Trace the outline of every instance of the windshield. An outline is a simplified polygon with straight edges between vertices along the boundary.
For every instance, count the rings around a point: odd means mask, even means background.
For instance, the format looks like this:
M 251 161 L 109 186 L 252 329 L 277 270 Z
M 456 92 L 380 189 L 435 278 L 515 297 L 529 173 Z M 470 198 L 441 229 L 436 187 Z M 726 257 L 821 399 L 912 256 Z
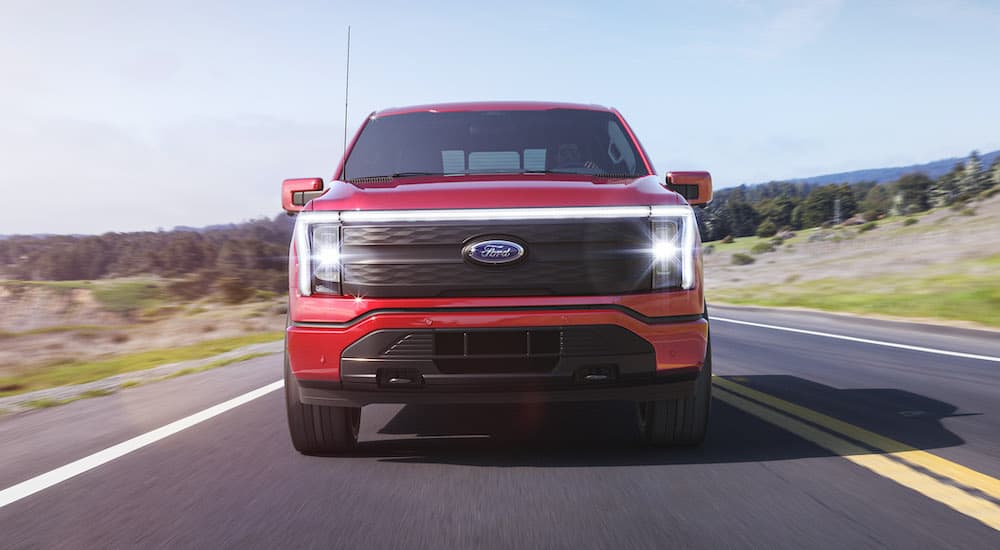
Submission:
M 614 114 L 609 112 L 572 109 L 555 109 L 538 111 L 512 110 L 504 111 L 422 112 L 373 118 L 364 128 L 345 163 L 343 179 L 352 181 L 413 175 L 502 174 L 507 173 L 566 173 L 621 177 L 636 177 L 648 174 L 632 142 Z

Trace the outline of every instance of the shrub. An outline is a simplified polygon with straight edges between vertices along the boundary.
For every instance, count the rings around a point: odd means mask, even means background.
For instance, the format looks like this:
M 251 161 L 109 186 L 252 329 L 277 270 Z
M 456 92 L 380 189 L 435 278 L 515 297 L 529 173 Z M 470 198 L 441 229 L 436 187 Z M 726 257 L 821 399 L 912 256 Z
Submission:
M 756 261 L 753 257 L 746 254 L 740 253 L 736 253 L 732 255 L 731 262 L 734 265 L 746 265 L 754 263 Z
M 976 215 L 976 210 L 967 206 L 959 211 L 959 214 L 963 216 L 972 216 Z
M 907 218 L 903 221 L 903 225 L 906 226 L 910 226 L 915 224 L 919 222 L 918 218 L 914 218 L 910 217 L 912 218 Z
M 128 335 L 124 333 L 120 332 L 116 332 L 111 335 L 110 340 L 113 343 L 117 344 L 121 344 L 126 342 L 130 339 Z
M 93 295 L 106 311 L 122 314 L 131 318 L 133 314 L 141 310 L 154 306 L 162 297 L 161 289 L 155 284 L 133 281 L 126 281 L 93 290 Z
M 864 224 L 859 228 L 859 232 L 863 232 L 870 231 L 876 228 L 877 228 L 877 226 L 876 222 L 872 221 L 871 221 Z
M 880 216 L 880 211 L 873 209 L 871 209 L 864 212 L 862 216 L 864 220 L 869 222 L 877 220 Z
M 978 196 L 980 200 L 984 200 L 992 197 L 999 193 L 1000 193 L 1000 186 L 994 185 L 994 187 L 985 190 L 981 192 Z
M 769 241 L 773 246 L 778 247 L 782 245 L 784 243 L 784 239 L 780 237 L 774 237 Z
M 761 242 L 754 245 L 749 251 L 753 254 L 761 254 L 771 252 L 775 250 L 774 246 L 768 242 Z
M 734 242 L 734 237 L 733 239 L 732 235 L 727 235 L 727 236 L 723 238 L 721 242 L 725 244 L 729 244 Z
M 254 293 L 254 289 L 244 282 L 241 278 L 235 277 L 224 277 L 219 280 L 219 288 L 222 293 L 223 301 L 228 304 L 237 304 L 245 301 L 251 297 Z
M 268 290 L 256 290 L 254 293 L 254 299 L 257 301 L 269 301 L 273 300 L 278 297 L 278 293 Z
M 179 280 L 173 281 L 167 285 L 166 289 L 169 295 L 182 301 L 193 300 L 202 297 L 206 294 L 206 287 L 204 281 L 193 278 Z
M 709 255 L 715 252 L 715 246 L 710 244 L 711 245 L 704 246 L 702 250 L 704 255 Z
M 760 237 L 765 238 L 772 237 L 776 234 L 778 229 L 775 223 L 771 219 L 767 219 L 759 225 L 756 234 Z

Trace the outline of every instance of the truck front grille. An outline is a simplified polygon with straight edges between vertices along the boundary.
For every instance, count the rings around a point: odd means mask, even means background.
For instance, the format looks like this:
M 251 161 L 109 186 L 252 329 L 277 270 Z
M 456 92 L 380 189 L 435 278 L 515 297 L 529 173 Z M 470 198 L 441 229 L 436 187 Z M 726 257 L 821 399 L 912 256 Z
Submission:
M 343 226 L 342 242 L 343 288 L 345 294 L 369 297 L 407 297 L 624 294 L 649 290 L 651 286 L 649 251 L 649 220 L 642 218 L 604 220 L 536 220 L 522 222 L 386 223 Z M 522 261 L 509 265 L 482 265 L 466 261 L 462 252 L 465 245 L 479 239 L 509 239 L 523 244 L 526 252 Z

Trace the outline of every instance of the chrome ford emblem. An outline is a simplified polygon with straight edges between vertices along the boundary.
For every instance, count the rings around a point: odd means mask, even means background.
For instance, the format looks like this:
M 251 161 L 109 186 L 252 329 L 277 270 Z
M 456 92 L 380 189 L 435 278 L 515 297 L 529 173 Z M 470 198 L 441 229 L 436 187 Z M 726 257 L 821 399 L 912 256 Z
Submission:
M 467 245 L 463 250 L 463 255 L 469 260 L 476 263 L 490 265 L 508 264 L 516 261 L 522 258 L 525 253 L 524 247 L 517 243 L 508 240 L 490 239 L 492 240 L 475 241 Z

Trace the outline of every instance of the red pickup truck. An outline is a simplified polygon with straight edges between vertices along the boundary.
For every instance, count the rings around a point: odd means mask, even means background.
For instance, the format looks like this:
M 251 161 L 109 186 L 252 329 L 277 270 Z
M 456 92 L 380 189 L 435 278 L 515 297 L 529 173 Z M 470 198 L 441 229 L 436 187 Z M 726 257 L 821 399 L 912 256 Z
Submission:
M 328 187 L 320 177 L 283 181 L 282 207 L 297 218 L 289 256 L 289 319 L 286 332 L 285 385 L 289 426 L 294 447 L 306 455 L 347 452 L 356 445 L 362 406 L 374 403 L 474 403 L 621 400 L 634 401 L 639 434 L 652 445 L 697 445 L 707 430 L 711 385 L 709 323 L 704 298 L 699 232 L 691 206 L 710 202 L 713 188 L 707 172 L 673 172 L 660 179 L 628 124 L 616 110 L 600 106 L 555 103 L 495 102 L 428 105 L 384 110 L 371 114 L 356 134 Z

